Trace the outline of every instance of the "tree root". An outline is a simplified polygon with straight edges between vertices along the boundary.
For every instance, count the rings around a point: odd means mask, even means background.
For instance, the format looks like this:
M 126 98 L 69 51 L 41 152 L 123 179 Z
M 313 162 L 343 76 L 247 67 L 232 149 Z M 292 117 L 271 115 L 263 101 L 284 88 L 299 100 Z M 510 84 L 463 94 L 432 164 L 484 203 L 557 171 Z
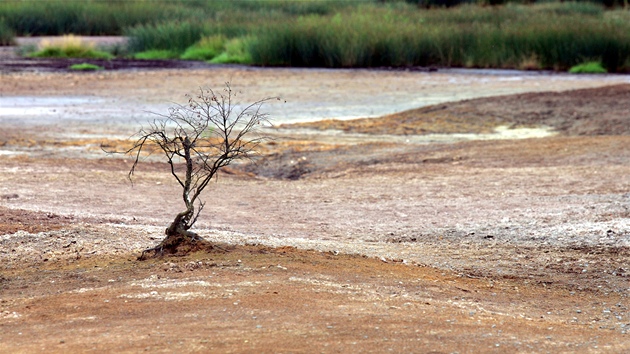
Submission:
M 217 250 L 224 253 L 229 251 L 215 244 L 213 244 L 205 240 L 194 232 L 186 231 L 186 234 L 181 234 L 169 235 L 163 240 L 157 246 L 143 250 L 137 260 L 142 261 L 151 258 L 160 258 L 166 255 L 179 256 L 184 256 L 190 253 L 198 251 L 206 251 Z
M 147 257 L 145 257 L 145 254 L 149 252 L 155 252 L 154 255 L 155 258 L 158 254 L 159 252 L 160 257 L 163 256 L 163 245 L 160 243 L 158 246 L 151 248 L 146 249 L 142 251 L 141 255 L 137 258 L 137 260 L 142 261 L 147 259 Z

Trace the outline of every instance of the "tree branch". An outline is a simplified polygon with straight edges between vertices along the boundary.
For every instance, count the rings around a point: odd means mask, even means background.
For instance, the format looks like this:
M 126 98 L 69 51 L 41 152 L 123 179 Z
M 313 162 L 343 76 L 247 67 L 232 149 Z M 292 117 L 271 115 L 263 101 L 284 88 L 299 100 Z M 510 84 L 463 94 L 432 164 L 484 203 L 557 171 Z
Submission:
M 182 196 L 186 209 L 177 214 L 167 233 L 183 232 L 194 226 L 206 203 L 200 202 L 196 212 L 194 204 L 219 170 L 237 160 L 249 158 L 265 137 L 248 138 L 269 120 L 267 115 L 261 112 L 262 105 L 275 98 L 267 98 L 251 103 L 237 113 L 233 99 L 237 94 L 227 82 L 223 93 L 201 88 L 196 96 L 187 95 L 187 105 L 176 104 L 168 110 L 168 114 L 155 114 L 159 117 L 150 122 L 147 129 L 142 129 L 137 133 L 138 137 L 130 149 L 123 151 L 105 151 L 109 153 L 120 153 L 133 156 L 133 164 L 127 177 L 131 180 L 142 156 L 146 153 L 151 154 L 149 145 L 154 145 L 163 153 L 170 168 L 171 173 L 182 189 Z M 179 170 L 179 166 L 183 166 L 183 171 Z M 177 161 L 181 159 L 182 165 Z

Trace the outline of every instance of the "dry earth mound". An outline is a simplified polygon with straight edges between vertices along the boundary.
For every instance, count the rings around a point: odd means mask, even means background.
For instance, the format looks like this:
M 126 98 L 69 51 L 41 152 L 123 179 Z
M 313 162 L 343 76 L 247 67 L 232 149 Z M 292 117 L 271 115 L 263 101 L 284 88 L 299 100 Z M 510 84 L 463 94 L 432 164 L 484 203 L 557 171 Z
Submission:
M 512 128 L 545 126 L 550 127 L 564 135 L 630 135 L 630 84 L 622 84 L 594 89 L 584 89 L 561 92 L 530 93 L 466 100 L 450 104 L 440 104 L 389 115 L 378 119 L 368 118 L 342 121 L 338 120 L 330 120 L 319 122 L 285 125 L 281 128 L 308 128 L 321 130 L 330 129 L 341 130 L 348 133 L 408 135 L 444 133 L 489 133 L 499 126 L 508 126 Z

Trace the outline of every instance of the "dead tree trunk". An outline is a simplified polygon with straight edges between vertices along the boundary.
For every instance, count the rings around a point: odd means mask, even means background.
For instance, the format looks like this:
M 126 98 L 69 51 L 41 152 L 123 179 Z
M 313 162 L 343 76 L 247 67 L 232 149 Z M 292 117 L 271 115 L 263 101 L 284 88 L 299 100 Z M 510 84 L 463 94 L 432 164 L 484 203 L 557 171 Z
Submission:
M 180 137 L 181 143 L 182 156 L 185 162 L 186 170 L 184 176 L 182 196 L 187 210 L 178 213 L 173 221 L 165 231 L 166 237 L 159 245 L 144 251 L 139 259 L 144 259 L 146 252 L 152 251 L 162 253 L 166 251 L 170 253 L 175 253 L 180 247 L 202 240 L 196 233 L 189 230 L 194 224 L 199 213 L 203 207 L 203 203 L 200 204 L 200 209 L 195 216 L 195 210 L 194 203 L 198 194 L 193 194 L 191 199 L 191 187 L 193 183 L 194 167 L 191 151 L 194 147 L 194 143 L 186 136 Z

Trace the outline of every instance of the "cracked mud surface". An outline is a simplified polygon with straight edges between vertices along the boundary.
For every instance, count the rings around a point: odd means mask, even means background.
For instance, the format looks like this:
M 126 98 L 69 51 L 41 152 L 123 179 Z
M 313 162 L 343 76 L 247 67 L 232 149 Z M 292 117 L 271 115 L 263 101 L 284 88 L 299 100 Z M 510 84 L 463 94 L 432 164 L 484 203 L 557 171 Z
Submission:
M 583 78 L 526 76 L 516 84 L 505 76 L 406 72 L 220 68 L 119 71 L 85 74 L 58 72 L 4 72 L 0 77 L 0 102 L 19 102 L 18 97 L 92 97 L 98 104 L 53 105 L 58 112 L 16 111 L 0 116 L 0 329 L 0 351 L 103 352 L 171 351 L 256 352 L 377 352 L 466 353 L 491 352 L 622 353 L 630 350 L 630 179 L 629 92 L 625 76 Z M 257 165 L 237 165 L 222 174 L 206 195 L 208 206 L 198 225 L 199 234 L 226 250 L 139 262 L 135 260 L 141 250 L 159 243 L 166 225 L 179 209 L 178 191 L 161 162 L 150 161 L 140 167 L 133 188 L 126 178 L 129 161 L 101 154 L 99 144 L 123 145 L 147 107 L 154 112 L 200 84 L 216 85 L 228 79 L 242 83 L 244 98 L 279 95 L 288 101 L 278 109 L 280 124 L 336 117 L 335 112 L 344 112 L 342 123 L 328 121 L 272 130 L 275 140 L 265 146 Z M 431 107 L 380 119 L 348 121 L 353 116 L 394 113 L 422 95 L 428 103 L 448 97 L 460 99 L 479 91 L 510 96 L 440 104 L 440 116 Z M 551 128 L 542 138 L 478 140 L 474 134 L 486 134 L 505 124 L 513 128 Z M 537 81 L 554 94 L 526 93 L 543 91 Z M 393 121 L 405 118 L 407 130 Z M 120 116 L 127 109 L 135 120 Z

